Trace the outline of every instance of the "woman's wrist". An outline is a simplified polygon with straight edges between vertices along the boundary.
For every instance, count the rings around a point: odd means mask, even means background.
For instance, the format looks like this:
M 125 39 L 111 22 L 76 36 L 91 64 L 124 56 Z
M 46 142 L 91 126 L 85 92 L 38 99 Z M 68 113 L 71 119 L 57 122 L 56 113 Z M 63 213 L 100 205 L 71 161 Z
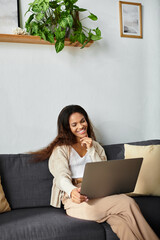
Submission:
M 86 201 L 87 203 L 88 199 L 86 196 L 80 194 L 80 188 L 76 188 L 72 190 L 71 193 L 71 197 L 72 201 L 79 204 L 80 203 Z
M 72 190 L 71 190 L 69 195 L 70 197 L 71 199 L 72 197 L 73 190 L 77 189 L 78 188 L 74 186 Z

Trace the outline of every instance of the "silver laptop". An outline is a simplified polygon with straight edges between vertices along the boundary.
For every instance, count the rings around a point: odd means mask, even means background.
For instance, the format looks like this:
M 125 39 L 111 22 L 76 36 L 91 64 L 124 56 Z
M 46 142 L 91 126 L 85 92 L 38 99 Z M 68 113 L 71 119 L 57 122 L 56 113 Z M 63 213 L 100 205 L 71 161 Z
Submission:
M 134 191 L 134 190 L 139 173 L 143 159 L 144 158 L 134 158 L 134 159 L 112 160 L 108 161 L 96 162 L 87 163 L 85 166 L 84 174 L 82 183 L 81 188 L 81 194 L 86 196 L 90 199 L 98 198 L 107 196 L 115 194 L 125 193 L 129 193 Z

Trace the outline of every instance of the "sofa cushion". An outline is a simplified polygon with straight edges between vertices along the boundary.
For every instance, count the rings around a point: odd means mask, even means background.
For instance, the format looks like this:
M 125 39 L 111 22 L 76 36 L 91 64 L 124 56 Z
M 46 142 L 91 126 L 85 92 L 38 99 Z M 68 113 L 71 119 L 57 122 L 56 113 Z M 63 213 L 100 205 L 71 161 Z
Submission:
M 120 240 L 117 235 L 113 232 L 109 224 L 105 222 L 104 222 L 100 224 L 104 225 L 103 226 L 105 230 L 106 236 L 106 240 Z
M 70 217 L 66 215 L 64 209 L 58 209 L 51 207 L 43 207 L 39 208 L 17 209 L 0 215 L 0 231 L 1 235 L 0 238 L 4 240 L 59 240 L 84 240 L 89 239 L 96 240 L 98 239 L 105 240 L 105 231 L 102 225 L 95 222 L 91 221 L 82 220 Z
M 10 211 L 11 210 L 8 202 L 5 196 L 2 185 L 1 184 L 1 176 L 0 179 L 0 213 Z
M 106 153 L 107 157 L 108 160 L 123 159 L 124 159 L 124 143 L 120 144 L 118 144 L 104 145 L 103 147 Z M 145 140 L 147 141 L 132 142 L 127 144 L 135 145 L 144 146 L 151 145 L 155 145 L 160 144 L 160 140 Z
M 138 197 L 133 197 L 139 206 L 143 215 L 149 224 L 155 232 L 160 239 L 160 197 L 152 196 L 136 196 Z
M 160 196 L 160 145 L 137 146 L 135 146 L 126 144 L 124 145 L 125 151 L 125 158 L 132 158 L 143 157 L 143 160 L 139 175 L 137 181 L 135 188 L 134 193 L 140 194 L 151 195 Z
M 31 155 L 27 154 L 14 154 L 9 155 L 0 155 L 0 174 L 2 177 L 2 183 L 5 194 L 8 201 L 12 209 L 29 207 L 48 206 L 50 205 L 50 198 L 52 182 L 53 178 L 48 169 L 48 161 L 39 162 L 37 163 L 31 162 Z

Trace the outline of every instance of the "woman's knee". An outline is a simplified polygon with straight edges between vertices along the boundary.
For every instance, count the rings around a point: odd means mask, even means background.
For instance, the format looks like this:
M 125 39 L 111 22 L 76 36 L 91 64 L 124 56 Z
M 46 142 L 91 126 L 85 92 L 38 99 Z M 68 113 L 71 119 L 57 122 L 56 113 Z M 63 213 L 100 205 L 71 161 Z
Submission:
M 126 211 L 129 209 L 134 208 L 139 209 L 139 207 L 135 200 L 132 198 L 126 195 L 125 195 L 124 199 L 124 203 Z
M 93 201 L 88 201 L 88 203 L 85 203 L 84 211 L 86 219 L 95 221 L 99 221 L 102 217 L 103 219 L 106 214 L 102 205 L 101 207 L 100 204 L 96 204 L 91 202 Z
M 137 205 L 137 204 L 133 198 L 126 195 L 125 194 L 125 199 L 126 203 L 128 203 L 130 205 Z
M 91 220 L 96 221 L 102 214 L 100 213 L 100 209 L 95 206 L 94 204 L 90 203 L 90 200 L 88 205 L 88 203 L 84 202 L 80 204 L 75 205 L 71 207 L 66 210 L 67 215 L 71 216 L 72 217 L 88 220 Z

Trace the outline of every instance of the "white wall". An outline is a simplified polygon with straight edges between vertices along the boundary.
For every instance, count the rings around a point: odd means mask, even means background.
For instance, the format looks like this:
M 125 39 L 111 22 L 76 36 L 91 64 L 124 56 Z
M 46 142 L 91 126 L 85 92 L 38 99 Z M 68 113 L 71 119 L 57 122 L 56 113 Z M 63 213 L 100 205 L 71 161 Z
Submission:
M 117 0 L 103 0 L 99 1 L 93 0 L 79 0 L 79 6 L 86 8 L 100 17 L 97 24 L 102 31 L 103 39 L 90 47 L 80 51 L 80 48 L 66 47 L 61 53 L 56 54 L 52 46 L 9 43 L 0 43 L 0 149 L 0 153 L 18 153 L 38 149 L 47 145 L 56 135 L 56 123 L 58 114 L 63 107 L 69 104 L 80 104 L 86 109 L 94 125 L 98 140 L 103 144 L 135 141 L 147 139 L 160 138 L 160 67 L 160 48 L 159 44 L 160 36 L 160 0 L 142 0 L 143 12 L 143 39 L 121 38 L 119 32 L 119 9 Z M 23 16 L 28 7 L 29 0 L 21 0 L 21 14 Z M 21 23 L 24 27 L 24 18 Z

